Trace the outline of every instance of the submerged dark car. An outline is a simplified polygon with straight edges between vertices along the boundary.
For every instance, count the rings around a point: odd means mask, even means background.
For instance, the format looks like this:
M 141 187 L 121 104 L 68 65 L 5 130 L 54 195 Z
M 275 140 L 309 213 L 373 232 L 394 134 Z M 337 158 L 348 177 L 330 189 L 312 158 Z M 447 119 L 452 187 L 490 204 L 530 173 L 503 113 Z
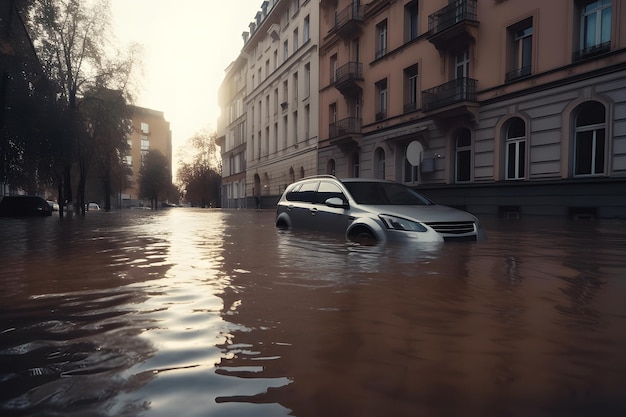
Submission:
M 52 212 L 52 208 L 48 202 L 41 197 L 31 196 L 4 196 L 0 202 L 0 217 L 28 217 L 51 216 Z

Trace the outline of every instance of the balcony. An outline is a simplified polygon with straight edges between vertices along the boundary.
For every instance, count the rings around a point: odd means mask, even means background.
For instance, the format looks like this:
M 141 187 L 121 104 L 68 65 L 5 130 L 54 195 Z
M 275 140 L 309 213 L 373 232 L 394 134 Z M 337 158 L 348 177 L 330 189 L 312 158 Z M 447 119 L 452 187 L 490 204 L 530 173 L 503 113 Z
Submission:
M 362 63 L 358 62 L 350 62 L 344 65 L 343 65 L 336 70 L 334 76 L 331 80 L 331 84 L 344 95 L 350 95 L 359 94 L 361 91 L 361 87 L 358 81 L 363 81 L 363 72 Z
M 429 29 L 427 39 L 438 49 L 444 49 L 450 45 L 466 42 L 470 39 L 476 39 L 478 23 L 477 16 L 477 0 L 461 0 L 450 4 L 434 13 L 429 16 Z
M 506 73 L 505 76 L 505 82 L 509 82 L 513 81 L 530 76 L 531 74 L 531 66 L 526 66 Z
M 475 118 L 475 111 L 478 107 L 477 98 L 477 80 L 469 78 L 459 78 L 422 92 L 422 107 L 424 112 L 432 114 L 441 118 L 453 117 L 460 115 L 469 115 Z
M 607 42 L 601 43 L 593 46 L 582 49 L 573 53 L 572 60 L 573 62 L 577 62 L 596 57 L 611 51 L 610 41 Z
M 329 139 L 332 144 L 342 147 L 354 145 L 358 145 L 361 134 L 362 118 L 349 117 L 329 124 Z
M 335 14 L 335 25 L 331 31 L 336 33 L 343 38 L 351 38 L 360 32 L 363 21 L 363 7 L 358 5 L 355 2 Z

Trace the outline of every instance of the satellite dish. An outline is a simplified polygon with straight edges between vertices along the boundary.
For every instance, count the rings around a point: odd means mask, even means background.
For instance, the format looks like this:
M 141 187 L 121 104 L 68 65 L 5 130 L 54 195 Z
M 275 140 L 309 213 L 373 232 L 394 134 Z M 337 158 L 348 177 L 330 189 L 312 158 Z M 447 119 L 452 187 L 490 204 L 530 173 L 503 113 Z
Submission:
M 406 150 L 406 156 L 409 163 L 413 166 L 417 166 L 421 164 L 422 160 L 423 152 L 423 148 L 422 144 L 418 141 L 412 141 L 408 146 Z

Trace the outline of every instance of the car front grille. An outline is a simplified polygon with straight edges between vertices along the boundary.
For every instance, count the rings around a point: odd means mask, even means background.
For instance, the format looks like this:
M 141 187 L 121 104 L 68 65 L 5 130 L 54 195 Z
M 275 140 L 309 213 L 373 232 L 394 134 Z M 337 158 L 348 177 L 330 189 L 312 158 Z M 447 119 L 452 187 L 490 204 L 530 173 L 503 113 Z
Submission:
M 462 235 L 476 232 L 474 222 L 470 221 L 466 221 L 464 222 L 431 222 L 426 224 L 440 234 L 444 236 L 458 235 Z

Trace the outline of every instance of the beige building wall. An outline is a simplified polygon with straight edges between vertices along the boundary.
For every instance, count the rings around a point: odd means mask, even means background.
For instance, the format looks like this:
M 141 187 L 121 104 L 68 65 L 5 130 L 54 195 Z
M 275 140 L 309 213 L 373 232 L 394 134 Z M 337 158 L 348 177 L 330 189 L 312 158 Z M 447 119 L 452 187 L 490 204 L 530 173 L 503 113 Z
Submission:
M 170 124 L 165 118 L 163 112 L 141 107 L 131 106 L 133 130 L 128 139 L 128 144 L 130 148 L 129 153 L 126 157 L 126 164 L 132 168 L 132 175 L 128 178 L 129 182 L 129 186 L 122 192 L 121 199 L 121 203 L 123 208 L 140 205 L 138 182 L 142 161 L 142 157 L 150 150 L 157 150 L 165 156 L 168 162 L 167 170 L 171 180 L 172 172 L 172 134 L 170 128 Z
M 218 119 L 217 138 L 217 143 L 221 150 L 222 162 L 222 183 L 221 204 L 222 208 L 247 208 L 246 193 L 247 141 L 246 88 L 247 71 L 248 67 L 247 61 L 243 56 L 239 56 L 225 71 L 225 76 L 219 91 L 219 102 L 221 113 Z
M 247 127 L 246 141 L 247 146 L 246 196 L 252 207 L 258 202 L 264 207 L 272 207 L 286 186 L 297 179 L 317 173 L 318 111 L 318 67 L 318 3 L 313 1 L 293 0 L 264 1 L 246 36 L 241 54 L 247 59 L 246 99 Z

